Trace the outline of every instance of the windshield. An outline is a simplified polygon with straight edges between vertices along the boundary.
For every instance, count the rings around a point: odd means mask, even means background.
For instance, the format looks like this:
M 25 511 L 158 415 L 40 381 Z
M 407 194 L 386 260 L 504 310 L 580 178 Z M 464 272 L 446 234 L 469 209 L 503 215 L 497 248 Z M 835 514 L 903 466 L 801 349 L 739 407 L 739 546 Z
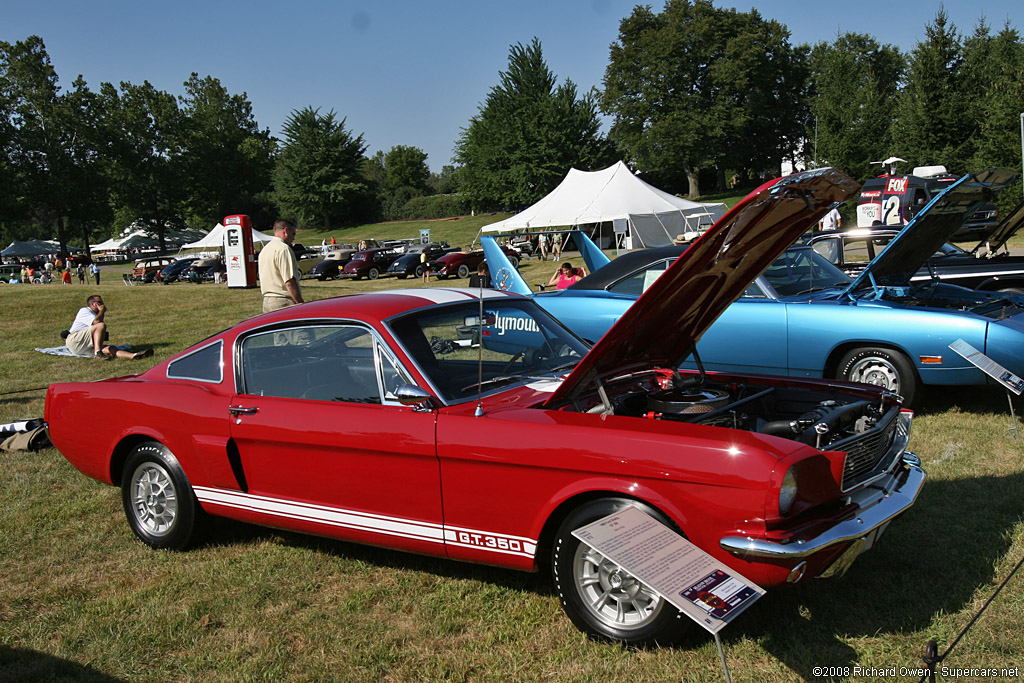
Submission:
M 484 301 L 482 318 L 478 300 L 440 308 L 434 307 L 402 316 L 388 322 L 396 336 L 442 397 L 449 403 L 475 397 L 478 391 L 488 392 L 514 384 L 568 372 L 589 350 L 585 344 L 530 300 Z
M 789 249 L 773 262 L 763 274 L 764 278 L 774 291 L 777 298 L 799 295 L 833 287 L 845 287 L 851 282 L 850 278 L 815 250 L 806 246 L 796 246 Z

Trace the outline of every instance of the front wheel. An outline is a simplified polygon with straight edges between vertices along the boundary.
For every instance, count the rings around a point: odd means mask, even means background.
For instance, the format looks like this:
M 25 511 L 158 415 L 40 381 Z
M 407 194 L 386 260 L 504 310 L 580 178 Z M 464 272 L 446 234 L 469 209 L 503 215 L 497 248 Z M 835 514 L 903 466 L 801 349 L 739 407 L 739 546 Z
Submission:
M 660 596 L 593 548 L 573 536 L 571 531 L 632 505 L 659 520 L 668 523 L 660 513 L 639 502 L 620 498 L 605 498 L 585 504 L 568 515 L 559 528 L 551 551 L 551 566 L 554 585 L 566 614 L 579 629 L 592 636 L 629 644 L 657 643 L 668 644 L 677 641 L 685 630 L 679 611 Z
M 837 379 L 874 385 L 903 396 L 905 405 L 909 406 L 913 404 L 918 388 L 918 380 L 914 369 L 909 360 L 901 353 L 892 349 L 876 347 L 863 347 L 848 352 L 841 360 L 838 366 Z
M 129 455 L 125 464 L 121 480 L 123 506 L 130 526 L 138 538 L 152 548 L 180 550 L 188 547 L 197 537 L 203 513 L 183 471 L 173 454 L 159 442 L 145 442 L 136 446 Z
M 457 277 L 461 279 L 469 278 L 470 273 L 470 269 L 468 265 L 463 264 L 458 267 L 457 272 Z

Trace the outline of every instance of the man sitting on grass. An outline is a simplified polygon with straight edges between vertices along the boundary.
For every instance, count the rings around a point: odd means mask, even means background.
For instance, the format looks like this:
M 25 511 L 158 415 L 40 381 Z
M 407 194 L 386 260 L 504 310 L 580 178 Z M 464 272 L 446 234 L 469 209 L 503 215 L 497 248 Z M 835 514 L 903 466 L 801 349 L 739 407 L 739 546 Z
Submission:
M 101 296 L 95 294 L 88 297 L 87 306 L 80 309 L 70 328 L 65 341 L 66 346 L 77 356 L 85 356 L 91 352 L 95 358 L 106 360 L 121 358 L 134 360 L 151 357 L 153 353 L 152 348 L 135 353 L 120 349 L 115 346 L 103 343 L 107 340 L 107 326 L 104 320 L 106 308 Z

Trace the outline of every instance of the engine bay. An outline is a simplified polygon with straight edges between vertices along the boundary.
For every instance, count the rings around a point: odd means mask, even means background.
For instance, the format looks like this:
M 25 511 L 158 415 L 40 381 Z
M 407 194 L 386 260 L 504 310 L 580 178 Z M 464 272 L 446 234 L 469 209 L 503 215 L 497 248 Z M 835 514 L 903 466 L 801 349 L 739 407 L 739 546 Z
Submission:
M 763 382 L 739 381 L 717 381 L 714 377 L 693 375 L 672 379 L 659 376 L 653 381 L 649 378 L 635 378 L 624 384 L 613 382 L 594 393 L 576 400 L 576 407 L 587 412 L 659 420 L 666 420 L 744 430 L 791 439 L 822 450 L 835 449 L 851 438 L 857 438 L 894 423 L 900 407 L 898 398 L 890 394 L 881 394 L 879 398 L 869 399 L 825 387 L 818 389 L 789 385 L 766 378 Z M 588 406 L 586 397 L 594 401 Z

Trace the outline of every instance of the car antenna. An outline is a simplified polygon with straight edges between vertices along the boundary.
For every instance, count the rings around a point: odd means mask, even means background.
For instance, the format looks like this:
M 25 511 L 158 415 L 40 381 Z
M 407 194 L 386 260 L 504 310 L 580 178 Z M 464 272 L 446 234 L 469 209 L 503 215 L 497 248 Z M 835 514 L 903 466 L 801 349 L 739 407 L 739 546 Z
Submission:
M 484 413 L 482 405 L 482 387 L 483 383 L 482 376 L 482 345 L 484 314 L 482 277 L 480 281 L 478 321 L 477 341 L 478 351 L 478 380 L 477 384 L 478 394 L 478 400 L 476 408 L 474 412 L 474 417 L 481 417 Z

